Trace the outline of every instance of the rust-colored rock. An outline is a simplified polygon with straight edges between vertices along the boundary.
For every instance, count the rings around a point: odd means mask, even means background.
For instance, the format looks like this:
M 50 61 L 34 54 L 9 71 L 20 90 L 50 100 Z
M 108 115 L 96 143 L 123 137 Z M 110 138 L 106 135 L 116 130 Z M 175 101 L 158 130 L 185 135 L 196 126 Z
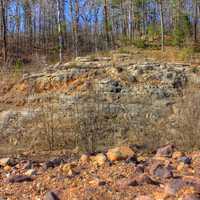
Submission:
M 107 154 L 106 154 L 109 160 L 112 161 L 126 160 L 127 158 L 132 157 L 136 154 L 134 152 L 130 147 L 126 146 L 121 146 L 123 147 L 119 147 L 112 149 L 108 150 Z

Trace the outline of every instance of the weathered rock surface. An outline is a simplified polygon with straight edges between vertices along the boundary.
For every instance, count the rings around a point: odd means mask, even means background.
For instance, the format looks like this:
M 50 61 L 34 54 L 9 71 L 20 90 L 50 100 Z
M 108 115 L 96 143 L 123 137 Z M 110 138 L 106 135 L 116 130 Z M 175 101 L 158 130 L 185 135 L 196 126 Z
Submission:
M 39 135 L 38 126 L 43 127 L 42 120 L 37 120 L 45 113 L 49 112 L 50 107 L 42 105 L 48 101 L 56 111 L 55 117 L 58 121 L 62 119 L 66 121 L 73 120 L 69 113 L 75 113 L 73 109 L 78 108 L 81 112 L 92 98 L 95 102 L 93 107 L 97 107 L 101 105 L 102 112 L 106 112 L 109 115 L 116 116 L 116 126 L 120 126 L 116 132 L 116 137 L 123 135 L 124 127 L 118 123 L 121 118 L 129 119 L 128 123 L 131 123 L 132 129 L 137 132 L 146 127 L 151 122 L 157 122 L 161 119 L 173 114 L 172 110 L 172 106 L 187 84 L 199 80 L 199 75 L 193 73 L 189 66 L 183 64 L 151 63 L 147 62 L 143 63 L 138 63 L 132 60 L 131 55 L 122 56 L 121 54 L 115 52 L 116 62 L 116 66 L 113 66 L 113 62 L 111 57 L 106 58 L 102 57 L 95 59 L 88 57 L 79 58 L 74 61 L 60 65 L 50 66 L 45 71 L 30 75 L 25 75 L 20 81 L 15 84 L 0 96 L 0 102 L 4 105 L 16 105 L 11 109 L 6 109 L 0 110 L 0 134 L 11 136 L 11 143 L 15 145 L 19 144 L 19 139 L 15 135 L 21 135 L 28 138 L 34 133 Z M 66 128 L 66 127 L 59 127 L 59 130 Z M 36 141 L 40 147 L 39 141 Z M 71 132 L 70 127 L 67 127 Z M 59 132 L 60 136 L 63 133 Z

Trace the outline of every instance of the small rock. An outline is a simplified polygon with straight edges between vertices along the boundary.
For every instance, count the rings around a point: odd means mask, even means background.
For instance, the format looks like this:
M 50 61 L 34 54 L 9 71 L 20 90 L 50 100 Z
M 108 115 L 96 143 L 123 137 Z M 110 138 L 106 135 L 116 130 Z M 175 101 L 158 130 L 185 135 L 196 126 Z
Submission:
M 87 163 L 90 159 L 88 155 L 84 154 L 80 157 L 79 161 L 82 163 Z
M 184 154 L 182 152 L 178 151 L 177 151 L 173 153 L 172 158 L 175 159 L 179 159 L 179 158 L 184 156 Z
M 3 158 L 1 159 L 0 160 L 0 166 L 3 166 L 4 167 L 8 165 L 12 165 L 13 163 L 11 158 Z
M 195 194 L 187 194 L 189 195 L 185 195 L 182 199 L 183 200 L 200 200 L 200 196 Z
M 133 186 L 138 186 L 138 184 L 136 180 L 134 178 L 133 180 L 131 179 L 124 178 L 119 180 L 116 182 L 117 189 L 122 190 L 123 190 L 129 187 L 130 186 L 135 187 Z
M 14 176 L 9 178 L 8 181 L 10 183 L 16 183 L 27 182 L 31 182 L 33 179 L 29 176 L 24 176 L 20 175 L 18 176 Z
M 149 196 L 143 195 L 139 196 L 134 200 L 153 200 L 153 198 Z
M 138 161 L 136 157 L 129 157 L 126 159 L 126 163 L 137 163 Z
M 200 179 L 196 177 L 190 176 L 185 176 L 184 175 L 183 180 L 186 186 L 191 187 L 197 192 L 200 193 Z
M 143 156 L 138 156 L 137 159 L 138 162 L 145 162 L 147 159 L 147 157 Z
M 43 168 L 46 170 L 50 168 L 53 168 L 58 166 L 64 161 L 62 159 L 56 158 L 57 159 L 50 160 L 46 162 L 43 164 Z
M 162 178 L 166 179 L 164 178 L 169 178 L 173 177 L 173 173 L 171 169 L 169 168 L 171 167 L 167 167 L 160 163 L 154 163 L 150 168 L 150 174 L 153 176 L 160 177 L 158 178 Z
M 107 185 L 106 184 L 106 182 L 99 179 L 96 179 L 89 182 L 92 186 L 96 187 L 101 186 Z
M 76 173 L 74 169 L 76 166 L 76 165 L 72 163 L 68 164 L 70 163 L 63 165 L 61 168 L 62 172 L 68 176 L 70 176 L 70 177 L 75 175 Z
M 182 179 L 178 178 L 179 179 L 174 179 L 170 181 L 170 182 L 166 184 L 164 190 L 165 190 L 165 194 L 168 195 L 176 196 L 177 192 L 182 188 L 184 187 L 184 181 Z
M 67 174 L 67 176 L 71 177 L 75 175 L 77 173 L 72 169 L 70 169 Z
M 188 157 L 184 156 L 185 157 L 180 157 L 178 160 L 178 162 L 182 162 L 182 163 L 190 165 L 192 161 L 192 159 Z
M 160 148 L 157 150 L 156 157 L 167 157 L 171 158 L 174 150 L 174 145 L 167 145 L 167 146 Z
M 31 169 L 32 165 L 32 161 L 28 161 L 23 165 L 23 169 L 27 169 L 25 170 Z
M 181 164 L 178 164 L 177 169 L 178 172 L 181 172 L 187 170 L 188 171 L 189 166 L 183 163 L 179 163 Z
M 144 166 L 140 164 L 141 165 L 137 165 L 135 169 L 135 173 L 142 174 L 140 173 L 144 173 L 145 167 Z
M 105 163 L 107 159 L 105 155 L 101 153 L 99 154 L 97 154 L 94 159 L 96 164 L 101 166 L 101 165 L 105 164 Z
M 131 148 L 126 146 L 121 146 L 123 147 L 119 147 L 112 149 L 108 150 L 107 154 L 106 154 L 109 160 L 112 161 L 126 160 L 126 159 L 134 156 L 135 154 Z
M 44 168 L 42 169 L 48 170 L 46 169 L 53 168 L 54 168 L 54 166 L 53 162 L 49 161 L 48 161 L 44 163 L 42 167 Z
M 53 192 L 49 192 L 45 195 L 44 200 L 60 200 L 57 195 Z
M 145 174 L 143 174 L 136 179 L 139 186 L 140 185 L 146 184 L 155 185 L 159 185 L 159 183 L 158 182 L 153 180 L 152 178 Z
M 12 167 L 8 165 L 4 167 L 4 171 L 6 172 L 10 172 L 12 169 Z
M 36 175 L 36 171 L 37 170 L 32 169 L 28 170 L 25 174 L 27 176 L 32 176 Z

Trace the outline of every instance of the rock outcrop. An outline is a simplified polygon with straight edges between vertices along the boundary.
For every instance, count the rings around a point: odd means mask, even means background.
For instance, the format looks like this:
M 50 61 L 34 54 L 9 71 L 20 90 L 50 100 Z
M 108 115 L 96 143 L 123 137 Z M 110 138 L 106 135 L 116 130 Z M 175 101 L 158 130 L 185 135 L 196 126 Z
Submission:
M 19 138 L 14 136 L 17 134 L 28 139 L 32 134 L 40 135 L 37 127 L 43 127 L 46 119 L 47 122 L 50 115 L 44 117 L 48 118 L 43 120 L 45 113 L 53 112 L 55 121 L 59 121 L 64 120 L 63 124 L 68 124 L 68 127 L 60 127 L 55 130 L 60 135 L 64 135 L 60 130 L 69 129 L 69 136 L 73 131 L 69 121 L 74 122 L 74 113 L 77 112 L 81 115 L 86 115 L 84 110 L 87 109 L 89 104 L 94 108 L 105 115 L 116 119 L 116 125 L 108 124 L 106 129 L 101 131 L 105 132 L 108 130 L 115 132 L 116 140 L 128 132 L 138 132 L 147 129 L 148 125 L 157 124 L 164 119 L 169 117 L 173 114 L 175 110 L 173 106 L 176 102 L 176 98 L 180 96 L 187 84 L 197 84 L 199 77 L 199 73 L 194 73 L 191 67 L 183 64 L 151 63 L 137 63 L 131 59 L 131 55 L 127 54 L 123 55 L 116 52 L 114 65 L 112 58 L 97 57 L 95 60 L 88 57 L 79 58 L 74 61 L 60 65 L 50 66 L 42 72 L 30 75 L 25 74 L 22 79 L 14 84 L 0 96 L 0 104 L 7 105 L 12 105 L 12 109 L 6 109 L 0 110 L 0 134 L 9 135 L 12 144 L 16 145 L 20 143 Z M 32 140 L 39 144 L 34 137 Z M 113 126 L 119 127 L 114 130 Z

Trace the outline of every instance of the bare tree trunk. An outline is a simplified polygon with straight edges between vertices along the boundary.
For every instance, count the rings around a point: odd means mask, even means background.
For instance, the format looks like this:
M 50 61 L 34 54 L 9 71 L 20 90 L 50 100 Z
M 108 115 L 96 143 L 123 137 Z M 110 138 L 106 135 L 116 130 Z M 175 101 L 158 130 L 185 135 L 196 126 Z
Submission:
M 163 14 L 163 4 L 162 0 L 159 1 L 160 13 L 160 20 L 161 34 L 161 50 L 164 51 L 164 29 Z
M 19 0 L 17 0 L 16 9 L 16 20 L 15 18 L 16 22 L 15 21 L 16 25 L 16 52 L 17 56 L 19 56 L 19 52 L 20 40 L 20 13 L 19 9 L 20 11 L 19 4 Z
M 98 36 L 98 9 L 95 9 L 95 17 L 94 15 L 95 19 L 94 30 L 94 35 L 93 33 L 94 37 L 94 49 L 96 53 L 98 50 L 97 38 Z
M 77 58 L 78 54 L 78 49 L 79 43 L 78 45 L 79 41 L 78 43 L 79 31 L 79 4 L 78 0 L 75 0 L 75 30 L 74 28 L 75 32 L 75 53 Z
M 63 48 L 62 36 L 61 27 L 61 14 L 60 10 L 61 12 L 60 4 L 60 0 L 56 0 L 57 2 L 57 13 L 58 27 L 59 46 L 59 60 L 61 64 L 63 60 L 63 52 L 62 54 Z
M 107 44 L 107 48 L 110 47 L 110 39 L 109 28 L 109 24 L 108 9 L 108 0 L 104 0 L 104 13 L 105 17 L 104 15 L 105 19 L 105 28 L 106 36 Z
M 1 0 L 1 12 L 2 16 L 3 32 L 3 55 L 4 63 L 8 62 L 7 61 L 7 50 L 8 52 L 7 47 L 7 27 L 6 23 L 5 8 L 5 4 L 4 0 Z
M 198 41 L 197 40 L 197 33 L 198 19 L 198 15 L 197 17 L 198 13 L 198 7 L 197 0 L 194 0 L 194 28 L 193 32 L 194 38 L 194 42 Z

